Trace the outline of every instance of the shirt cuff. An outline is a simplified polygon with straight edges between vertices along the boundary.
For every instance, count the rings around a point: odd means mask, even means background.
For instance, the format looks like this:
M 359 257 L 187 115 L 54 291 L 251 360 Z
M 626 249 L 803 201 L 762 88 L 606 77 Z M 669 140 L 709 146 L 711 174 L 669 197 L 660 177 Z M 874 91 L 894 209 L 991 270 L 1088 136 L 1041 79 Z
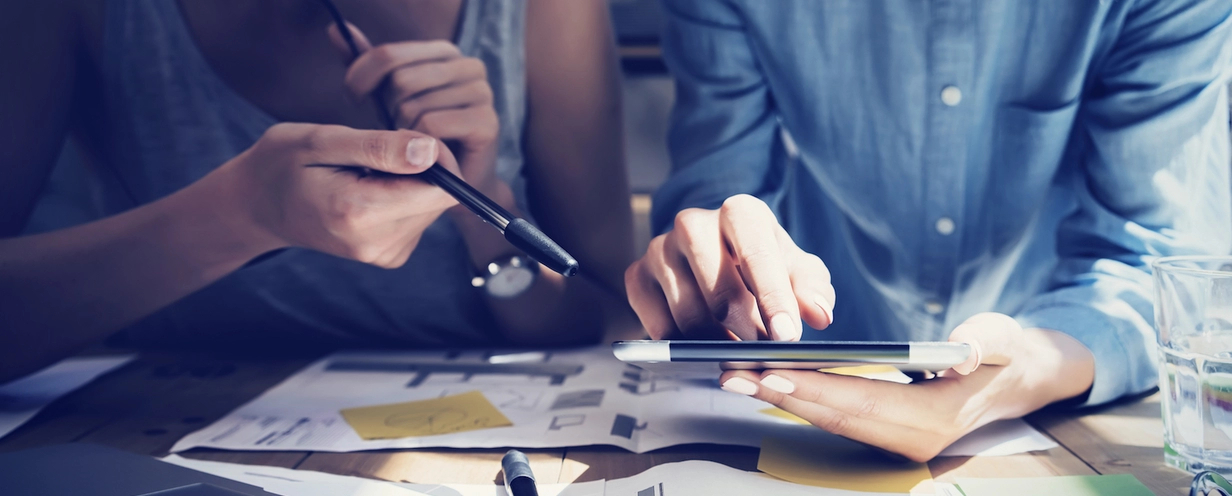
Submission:
M 1095 371 L 1093 383 L 1085 401 L 1074 406 L 1081 407 L 1103 404 L 1131 393 L 1135 383 L 1144 380 L 1150 382 L 1155 375 L 1155 364 L 1153 360 L 1148 360 L 1149 371 L 1143 370 L 1133 363 L 1135 356 L 1126 348 L 1126 343 L 1143 339 L 1134 332 L 1131 336 L 1110 316 L 1093 308 L 1070 303 L 1043 304 L 1026 310 L 1015 317 L 1024 329 L 1031 328 L 1047 329 L 1062 332 L 1076 339 L 1092 352 L 1095 360 Z M 1135 377 L 1134 373 L 1150 373 L 1152 377 Z

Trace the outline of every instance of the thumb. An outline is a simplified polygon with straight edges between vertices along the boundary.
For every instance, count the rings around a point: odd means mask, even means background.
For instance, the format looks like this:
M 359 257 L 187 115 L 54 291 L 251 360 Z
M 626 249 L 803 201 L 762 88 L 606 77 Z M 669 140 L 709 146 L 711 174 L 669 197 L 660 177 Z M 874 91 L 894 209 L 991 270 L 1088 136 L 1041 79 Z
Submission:
M 953 367 L 954 371 L 962 375 L 973 373 L 980 365 L 1008 365 L 1014 353 L 1014 349 L 1021 341 L 1023 331 L 1021 325 L 1013 318 L 1000 313 L 986 312 L 971 317 L 955 328 L 948 341 L 966 343 L 971 346 L 972 353 L 966 361 Z
M 331 23 L 327 29 L 328 35 L 332 43 L 346 58 L 348 64 L 361 54 L 371 49 L 372 45 L 363 33 L 357 27 L 347 21 L 346 24 L 349 34 L 357 49 L 358 53 L 353 52 L 336 23 Z
M 271 129 L 263 138 L 290 144 L 298 153 L 298 160 L 305 165 L 320 165 L 362 167 L 393 174 L 414 174 L 422 172 L 439 160 L 452 165 L 452 155 L 444 157 L 448 152 L 436 139 L 418 132 L 401 130 L 395 131 L 362 130 L 335 125 L 293 124 L 280 124 Z

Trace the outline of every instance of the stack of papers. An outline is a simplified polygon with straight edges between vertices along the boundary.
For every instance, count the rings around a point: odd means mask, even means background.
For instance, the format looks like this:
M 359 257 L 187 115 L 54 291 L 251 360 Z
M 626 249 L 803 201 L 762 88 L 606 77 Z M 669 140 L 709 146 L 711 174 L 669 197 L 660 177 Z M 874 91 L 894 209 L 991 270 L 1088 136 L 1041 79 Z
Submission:
M 547 448 L 611 444 L 639 453 L 679 444 L 706 443 L 759 447 L 763 438 L 794 439 L 825 444 L 834 436 L 790 417 L 765 412 L 770 404 L 719 389 L 716 378 L 694 379 L 655 375 L 615 359 L 607 346 L 573 351 L 506 354 L 481 351 L 455 352 L 341 352 L 316 362 L 215 423 L 178 441 L 172 451 L 201 447 L 236 450 L 305 450 L 339 452 L 401 448 L 495 448 L 504 447 Z M 942 455 L 1008 454 L 1056 447 L 1055 443 L 1020 420 L 995 423 L 959 441 Z M 469 422 L 470 427 L 462 429 L 440 427 Z
M 65 395 L 131 360 L 133 356 L 88 357 L 67 359 L 31 375 L 0 386 L 0 439 L 19 427 L 56 399 Z
M 865 492 L 813 487 L 790 483 L 760 473 L 743 471 L 709 461 L 687 461 L 660 465 L 629 478 L 568 484 L 537 484 L 539 494 L 545 496 L 694 496 L 772 494 L 778 496 L 803 496 L 807 495 L 848 496 L 895 495 L 907 493 Z M 503 487 L 490 485 L 446 484 L 441 485 L 397 483 L 315 472 L 263 466 L 252 466 L 194 460 L 171 455 L 163 461 L 261 487 L 266 491 L 286 496 L 329 496 L 348 495 L 381 496 L 507 496 Z
M 743 471 L 709 461 L 686 461 L 659 465 L 635 476 L 622 479 L 568 484 L 538 484 L 539 494 L 546 496 L 693 496 L 768 494 L 779 496 L 815 495 L 840 496 L 904 495 L 906 491 L 870 492 L 795 484 L 763 474 Z M 446 484 L 439 485 L 400 483 L 274 467 L 241 465 L 196 460 L 170 455 L 164 461 L 260 487 L 267 491 L 284 496 L 329 496 L 352 495 L 379 496 L 507 496 L 503 487 L 490 485 Z M 958 484 L 937 484 L 936 496 L 1013 496 L 1024 495 L 1107 496 L 1153 496 L 1152 492 L 1131 475 L 972 479 L 959 479 Z M 929 494 L 915 490 L 912 495 Z

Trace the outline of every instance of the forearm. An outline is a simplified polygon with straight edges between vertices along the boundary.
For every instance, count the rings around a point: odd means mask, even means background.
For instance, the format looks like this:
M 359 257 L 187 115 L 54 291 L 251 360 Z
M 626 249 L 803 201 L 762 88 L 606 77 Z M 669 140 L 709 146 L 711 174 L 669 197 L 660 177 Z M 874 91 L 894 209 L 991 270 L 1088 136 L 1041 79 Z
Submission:
M 263 235 L 245 219 L 233 202 L 219 200 L 232 196 L 218 189 L 224 187 L 215 174 L 169 197 L 104 220 L 56 232 L 0 241 L 0 356 L 0 382 L 34 370 L 91 343 L 228 274 L 261 253 L 280 247 L 271 237 Z
M 597 341 L 603 333 L 604 322 L 601 306 L 601 298 L 611 298 L 583 277 L 566 278 L 541 266 L 534 284 L 522 294 L 512 298 L 485 297 L 504 335 L 513 343 L 530 345 L 553 344 L 577 344 Z M 476 270 L 501 257 L 515 253 L 515 249 L 494 229 L 462 207 L 457 207 L 449 213 L 464 238 L 471 264 Z M 513 211 L 512 193 L 505 187 L 488 193 L 491 198 Z

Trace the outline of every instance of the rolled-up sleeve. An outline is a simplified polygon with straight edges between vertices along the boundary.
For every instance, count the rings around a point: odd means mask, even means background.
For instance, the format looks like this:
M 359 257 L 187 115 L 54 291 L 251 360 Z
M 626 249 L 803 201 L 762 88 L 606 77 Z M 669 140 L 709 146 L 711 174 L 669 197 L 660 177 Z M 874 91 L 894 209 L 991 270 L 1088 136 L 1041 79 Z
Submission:
M 769 91 L 737 8 L 722 0 L 663 0 L 667 17 L 662 45 L 666 62 L 676 81 L 676 99 L 668 141 L 673 168 L 671 176 L 653 198 L 652 223 L 656 235 L 670 229 L 676 212 L 688 208 L 717 208 L 726 198 L 738 194 L 752 194 L 765 200 L 780 189 L 783 173 L 773 156 L 778 146 L 778 122 Z
M 1069 166 L 1079 169 L 1070 185 L 1078 199 L 1078 208 L 1061 223 L 1057 235 L 1059 263 L 1048 292 L 1032 297 L 1016 317 L 1024 326 L 1058 330 L 1079 339 L 1095 356 L 1097 372 L 1085 404 L 1097 404 L 1153 388 L 1158 381 L 1149 264 L 1155 257 L 1186 254 L 1227 254 L 1232 248 L 1232 208 L 1226 82 L 1232 2 L 1158 0 L 1139 3 L 1127 11 L 1114 45 L 1095 63 L 1072 140 Z

